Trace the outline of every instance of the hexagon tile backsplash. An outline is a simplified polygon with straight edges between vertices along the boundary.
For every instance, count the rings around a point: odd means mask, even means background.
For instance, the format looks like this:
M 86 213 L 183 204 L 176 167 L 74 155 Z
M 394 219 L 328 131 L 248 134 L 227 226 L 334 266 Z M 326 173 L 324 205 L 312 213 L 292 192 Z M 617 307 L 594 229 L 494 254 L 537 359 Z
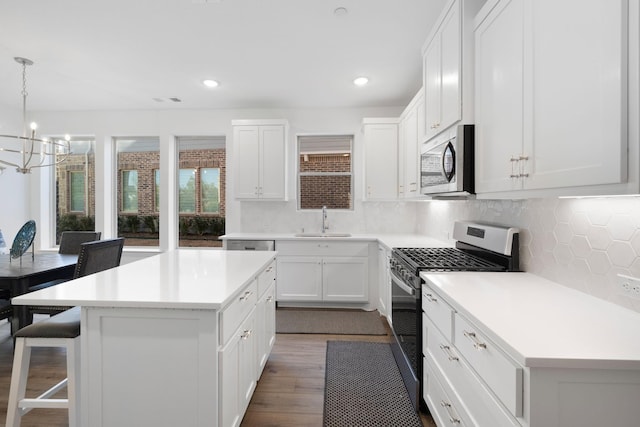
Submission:
M 444 240 L 450 239 L 454 220 L 470 220 L 495 223 L 521 228 L 521 269 L 636 311 L 640 312 L 640 301 L 620 294 L 617 287 L 617 275 L 622 274 L 640 278 L 640 197 L 617 197 L 609 198 L 501 200 L 430 201 L 419 204 L 417 216 L 417 232 Z

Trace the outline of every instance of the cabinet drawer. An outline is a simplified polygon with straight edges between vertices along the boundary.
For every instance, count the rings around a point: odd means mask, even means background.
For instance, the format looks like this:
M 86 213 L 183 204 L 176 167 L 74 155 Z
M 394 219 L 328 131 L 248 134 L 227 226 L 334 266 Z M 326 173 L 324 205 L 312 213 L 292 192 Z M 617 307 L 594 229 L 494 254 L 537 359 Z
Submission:
M 523 395 L 523 369 L 514 362 L 472 324 L 457 313 L 455 319 L 455 335 L 454 344 L 469 364 L 494 393 L 513 416 L 518 417 L 522 416 Z
M 368 256 L 368 243 L 362 242 L 348 242 L 344 241 L 336 242 L 327 242 L 326 239 L 321 241 L 317 240 L 303 242 L 297 241 L 276 241 L 276 249 L 280 255 L 286 255 L 293 256 L 297 255 L 304 256 Z
M 261 297 L 268 288 L 275 283 L 276 277 L 276 261 L 274 260 L 259 276 L 257 285 L 258 297 Z
M 449 383 L 453 390 L 464 404 L 468 413 L 479 426 L 508 427 L 520 427 L 519 423 L 512 417 L 496 399 L 492 392 L 480 381 L 455 347 L 434 327 L 430 321 L 426 319 L 425 328 L 427 336 L 427 348 L 425 352 L 427 363 L 431 364 L 433 369 L 438 371 Z
M 422 309 L 433 323 L 441 332 L 448 341 L 453 341 L 453 316 L 455 312 L 454 309 L 445 302 L 429 287 L 423 284 L 422 291 Z
M 220 344 L 224 345 L 234 332 L 241 324 L 245 317 L 250 313 L 251 309 L 255 307 L 257 300 L 257 280 L 254 280 L 251 284 L 234 299 L 220 314 Z
M 424 359 L 423 373 L 426 378 L 424 389 L 424 398 L 435 421 L 438 426 L 447 426 L 452 425 L 461 427 L 474 425 L 470 422 L 468 423 L 461 417 L 465 415 L 463 411 L 464 409 L 457 399 L 450 396 L 445 390 L 430 363 L 428 363 L 428 357 Z M 465 419 L 469 417 L 465 416 Z

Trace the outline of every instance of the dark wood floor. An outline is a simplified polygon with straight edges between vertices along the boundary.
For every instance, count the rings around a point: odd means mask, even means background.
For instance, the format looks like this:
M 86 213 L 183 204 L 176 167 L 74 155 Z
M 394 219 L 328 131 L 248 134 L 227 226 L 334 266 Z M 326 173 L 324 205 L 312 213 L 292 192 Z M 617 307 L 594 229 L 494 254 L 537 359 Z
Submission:
M 275 346 L 263 373 L 242 423 L 242 427 L 291 426 L 322 426 L 326 346 L 328 340 L 369 341 L 388 342 L 392 336 L 325 335 L 313 334 L 278 334 Z M 34 349 L 27 393 L 33 395 L 63 378 L 65 374 L 65 352 L 57 349 Z M 13 353 L 13 346 L 7 322 L 1 322 L 0 327 L 0 426 L 5 423 Z M 66 412 L 62 410 L 35 409 L 23 418 L 22 427 L 51 427 L 64 426 L 68 424 Z M 424 427 L 436 427 L 428 415 L 422 414 Z

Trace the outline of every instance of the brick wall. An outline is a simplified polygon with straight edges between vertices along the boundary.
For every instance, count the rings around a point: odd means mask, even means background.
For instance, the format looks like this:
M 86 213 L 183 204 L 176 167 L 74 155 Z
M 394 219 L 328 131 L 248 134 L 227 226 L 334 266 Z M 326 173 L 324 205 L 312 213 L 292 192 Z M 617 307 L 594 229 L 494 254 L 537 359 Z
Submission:
M 70 213 L 70 205 L 69 172 L 81 172 L 85 170 L 85 162 L 88 166 L 88 178 L 85 184 L 88 188 L 88 212 L 78 213 L 79 214 L 93 217 L 95 214 L 95 159 L 92 153 L 87 155 L 69 155 L 64 162 L 60 164 L 56 167 L 57 193 L 56 195 L 57 199 L 58 211 L 60 215 L 65 215 Z
M 118 210 L 119 214 L 122 209 L 122 195 L 120 182 L 122 170 L 136 170 L 138 174 L 138 211 L 135 215 L 142 216 L 157 215 L 154 204 L 154 170 L 159 168 L 159 152 L 122 152 L 118 154 L 118 163 L 119 164 L 117 192 Z M 85 155 L 69 155 L 65 162 L 57 166 L 57 195 L 58 211 L 60 215 L 68 214 L 70 205 L 69 182 L 69 171 L 85 171 L 85 161 L 88 161 L 88 204 L 89 212 L 83 214 L 94 217 L 95 213 L 95 160 L 93 154 L 89 154 L 85 160 Z M 179 168 L 220 168 L 220 213 L 208 215 L 225 217 L 226 161 L 225 149 L 214 149 L 210 150 L 188 150 L 180 152 Z M 200 190 L 200 181 L 196 179 L 196 190 L 198 195 Z M 200 211 L 200 201 L 198 197 L 197 206 L 197 211 Z M 164 196 L 161 188 L 160 197 Z
M 300 209 L 319 209 L 323 206 L 333 209 L 352 209 L 352 176 L 348 175 L 300 175 Z M 351 169 L 351 158 L 342 154 L 328 155 L 307 154 L 300 156 L 300 172 L 344 172 L 349 173 Z

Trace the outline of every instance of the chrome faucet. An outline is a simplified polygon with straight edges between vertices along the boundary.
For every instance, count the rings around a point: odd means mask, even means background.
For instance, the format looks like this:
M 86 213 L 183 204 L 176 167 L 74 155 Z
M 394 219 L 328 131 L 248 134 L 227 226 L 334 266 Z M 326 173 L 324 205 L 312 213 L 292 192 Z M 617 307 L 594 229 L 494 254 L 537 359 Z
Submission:
M 322 207 L 322 233 L 325 233 L 328 228 L 330 228 L 326 225 L 327 217 L 327 207 L 326 205 Z

